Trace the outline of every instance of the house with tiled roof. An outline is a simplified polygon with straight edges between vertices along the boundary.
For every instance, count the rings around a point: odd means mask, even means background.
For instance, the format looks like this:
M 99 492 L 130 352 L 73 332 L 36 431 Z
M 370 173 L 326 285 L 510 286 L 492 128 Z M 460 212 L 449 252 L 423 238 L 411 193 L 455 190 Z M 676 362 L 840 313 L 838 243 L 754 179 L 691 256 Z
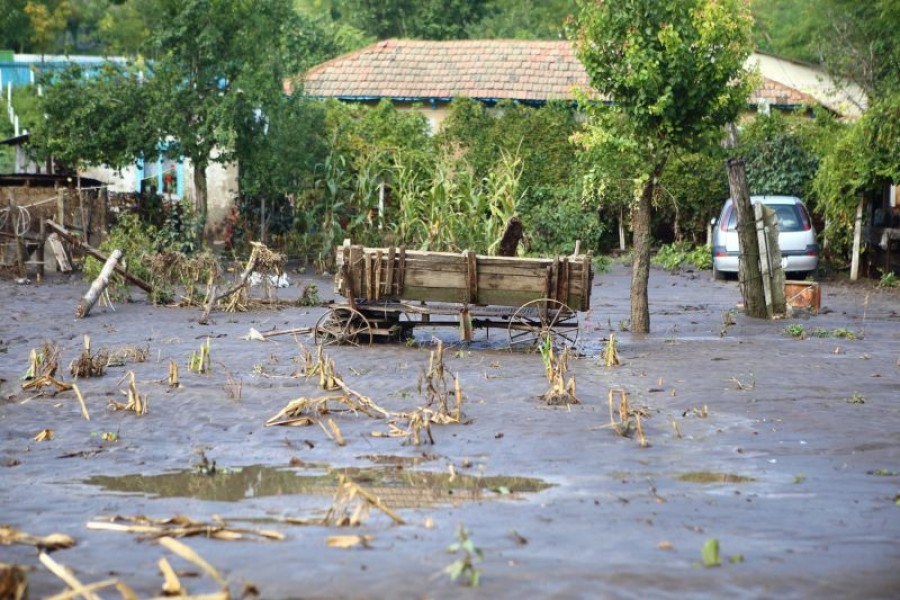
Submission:
M 316 66 L 298 78 L 285 84 L 288 93 L 301 88 L 304 95 L 319 98 L 336 98 L 343 101 L 373 103 L 386 98 L 401 107 L 421 106 L 436 130 L 447 113 L 447 105 L 455 98 L 466 97 L 492 105 L 504 99 L 538 106 L 553 100 L 573 100 L 580 94 L 591 94 L 590 80 L 569 41 L 485 40 L 435 41 L 393 39 L 379 42 Z M 851 85 L 839 86 L 823 71 L 813 66 L 755 52 L 747 61 L 747 67 L 759 69 L 761 83 L 748 100 L 748 109 L 767 111 L 771 109 L 792 110 L 820 104 L 843 118 L 857 118 L 865 107 L 865 97 L 861 90 Z

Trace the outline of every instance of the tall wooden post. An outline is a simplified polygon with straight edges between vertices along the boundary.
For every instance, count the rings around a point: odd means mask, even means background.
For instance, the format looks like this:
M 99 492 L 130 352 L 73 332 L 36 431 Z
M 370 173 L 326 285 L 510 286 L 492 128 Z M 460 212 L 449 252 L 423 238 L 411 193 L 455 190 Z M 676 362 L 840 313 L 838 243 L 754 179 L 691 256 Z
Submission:
M 107 239 L 107 223 L 108 201 L 108 188 L 104 186 L 100 188 L 99 193 L 99 239 L 101 243 Z
M 851 268 L 851 272 L 850 277 L 851 281 L 856 281 L 858 278 L 861 238 L 862 218 L 865 200 L 863 196 L 860 196 L 856 211 L 854 227 L 853 245 L 852 249 Z
M 755 229 L 753 211 L 746 179 L 744 160 L 740 159 L 728 159 L 727 166 L 729 185 L 737 216 L 737 226 L 740 253 L 739 270 L 739 278 L 745 306 L 745 312 L 748 316 L 756 318 L 768 318 L 760 266 L 759 246 Z
M 65 220 L 65 190 L 61 188 L 57 190 L 57 224 L 61 227 L 66 227 Z
M 45 274 L 45 246 L 47 242 L 47 238 L 45 221 L 41 218 L 40 225 L 40 239 L 36 254 L 37 265 L 36 278 L 38 283 L 41 282 Z

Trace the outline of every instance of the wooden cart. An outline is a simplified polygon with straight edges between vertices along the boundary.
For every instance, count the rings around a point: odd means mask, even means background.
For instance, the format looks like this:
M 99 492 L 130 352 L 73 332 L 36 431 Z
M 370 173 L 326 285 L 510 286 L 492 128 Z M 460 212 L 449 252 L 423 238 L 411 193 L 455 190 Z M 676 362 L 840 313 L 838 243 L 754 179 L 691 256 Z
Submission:
M 314 330 L 316 344 L 352 343 L 367 344 L 376 339 L 405 339 L 419 326 L 458 326 L 464 341 L 471 341 L 473 328 L 502 328 L 507 331 L 511 347 L 536 345 L 550 339 L 558 345 L 574 345 L 578 335 L 578 311 L 588 311 L 593 276 L 591 258 L 583 253 L 551 259 L 481 256 L 469 251 L 458 253 L 408 251 L 404 248 L 367 248 L 346 243 L 338 249 L 334 291 L 348 301 L 333 305 L 319 320 Z

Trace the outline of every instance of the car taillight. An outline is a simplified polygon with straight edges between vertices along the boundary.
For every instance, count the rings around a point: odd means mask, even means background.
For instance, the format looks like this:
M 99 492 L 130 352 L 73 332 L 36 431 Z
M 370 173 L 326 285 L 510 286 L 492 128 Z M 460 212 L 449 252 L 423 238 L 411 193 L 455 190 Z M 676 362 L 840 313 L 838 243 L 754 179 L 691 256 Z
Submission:
M 731 218 L 731 214 L 734 208 L 732 204 L 725 212 L 722 216 L 719 223 L 719 227 L 722 232 L 728 232 L 728 224 Z
M 802 221 L 803 229 L 805 231 L 809 231 L 811 228 L 811 220 L 804 205 L 802 204 L 798 206 Z
M 712 251 L 714 257 L 722 257 L 727 256 L 726 246 L 713 246 Z
M 806 246 L 806 255 L 809 256 L 818 256 L 818 248 L 817 244 L 811 244 Z

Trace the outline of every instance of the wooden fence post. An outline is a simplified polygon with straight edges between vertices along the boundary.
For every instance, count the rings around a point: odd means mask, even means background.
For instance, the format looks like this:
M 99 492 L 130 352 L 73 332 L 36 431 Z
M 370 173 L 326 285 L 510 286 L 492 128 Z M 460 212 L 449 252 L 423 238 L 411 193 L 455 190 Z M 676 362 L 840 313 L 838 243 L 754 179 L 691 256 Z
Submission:
M 851 262 L 851 272 L 850 277 L 851 281 L 856 281 L 858 277 L 860 254 L 862 217 L 865 200 L 863 196 L 860 196 L 855 215 L 853 243 Z

